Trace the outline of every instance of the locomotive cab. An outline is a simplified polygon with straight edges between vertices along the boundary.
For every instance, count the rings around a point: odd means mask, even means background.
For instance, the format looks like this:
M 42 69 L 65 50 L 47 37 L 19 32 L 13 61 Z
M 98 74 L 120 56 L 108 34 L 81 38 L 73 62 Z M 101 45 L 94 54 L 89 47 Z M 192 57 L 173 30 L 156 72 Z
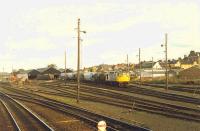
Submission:
M 130 80 L 130 76 L 129 73 L 120 72 L 110 71 L 112 72 L 108 72 L 107 71 L 105 80 L 108 84 L 109 83 L 112 85 L 117 85 L 121 87 L 122 86 L 124 86 L 128 84 Z

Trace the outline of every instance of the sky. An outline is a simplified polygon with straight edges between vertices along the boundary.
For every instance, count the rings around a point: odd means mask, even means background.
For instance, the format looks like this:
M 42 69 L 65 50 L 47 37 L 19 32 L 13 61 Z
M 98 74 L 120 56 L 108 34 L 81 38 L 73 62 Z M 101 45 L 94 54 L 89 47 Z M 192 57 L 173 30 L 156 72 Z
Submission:
M 114 0 L 31 0 L 7 0 L 0 3 L 0 67 L 0 71 L 3 70 L 9 72 L 13 69 L 32 69 L 45 67 L 49 64 L 56 64 L 60 68 L 64 68 L 64 52 L 67 51 L 67 68 L 71 68 L 76 69 L 77 63 L 77 19 L 80 18 L 80 27 L 82 31 L 87 31 L 86 35 L 81 33 L 81 68 L 101 64 L 113 64 L 126 62 L 126 55 L 129 54 L 129 62 L 134 63 L 138 63 L 138 51 L 141 47 L 141 60 L 151 60 L 153 56 L 155 60 L 165 60 L 164 48 L 160 45 L 165 43 L 165 33 L 168 33 L 168 53 L 169 59 L 181 57 L 188 54 L 190 50 L 192 50 L 200 52 L 200 0 Z

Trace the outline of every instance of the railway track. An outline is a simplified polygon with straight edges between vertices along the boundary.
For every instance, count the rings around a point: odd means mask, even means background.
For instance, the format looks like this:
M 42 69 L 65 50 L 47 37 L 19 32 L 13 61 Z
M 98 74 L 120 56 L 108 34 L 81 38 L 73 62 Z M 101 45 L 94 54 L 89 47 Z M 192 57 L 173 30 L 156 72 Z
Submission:
M 95 127 L 96 127 L 98 121 L 103 120 L 105 120 L 108 126 L 107 129 L 110 130 L 116 131 L 121 130 L 125 130 L 130 131 L 134 130 L 141 131 L 149 131 L 150 129 L 145 128 L 134 125 L 124 122 L 118 120 L 105 116 L 94 113 L 87 110 L 69 105 L 53 100 L 30 93 L 27 96 L 27 92 L 20 91 L 15 89 L 12 89 L 12 93 L 13 92 L 21 95 L 16 95 L 12 94 L 12 98 L 13 97 L 20 100 L 32 102 L 51 108 L 55 110 L 61 111 L 65 113 L 67 113 L 89 123 Z
M 195 94 L 193 93 L 197 94 L 200 94 L 200 86 L 194 85 L 196 86 L 189 86 L 189 87 L 181 85 L 170 85 L 169 84 L 168 89 L 171 90 L 182 92 L 185 92 Z M 154 84 L 146 83 L 142 83 L 142 85 L 150 87 L 163 88 L 165 88 L 165 85 L 159 84 Z M 137 85 L 139 84 L 134 84 Z
M 4 102 L 0 99 L 0 106 L 1 104 L 0 108 L 1 110 L 0 117 L 1 115 L 0 120 L 1 120 L 0 123 L 1 130 L 5 130 L 10 131 L 19 130 L 19 127 L 15 120 L 13 116 Z
M 138 88 L 140 86 L 136 85 L 130 85 L 126 88 L 117 88 L 112 86 L 104 85 L 99 85 L 92 83 L 82 83 L 83 85 L 95 87 L 97 88 L 110 89 L 123 92 L 132 93 L 143 95 L 150 96 L 158 98 L 162 98 L 163 99 L 175 101 L 182 102 L 190 103 L 198 105 L 200 105 L 200 99 L 198 98 L 191 97 L 182 95 L 174 94 L 176 93 L 162 92 L 153 90 L 145 88 L 142 87 Z M 56 82 L 53 84 L 52 82 L 52 85 L 56 84 L 58 85 L 62 82 Z
M 174 94 L 175 93 L 164 92 L 156 91 L 149 89 L 143 88 L 139 88 L 136 86 L 130 86 L 127 88 L 118 88 L 110 86 L 99 85 L 93 84 L 83 83 L 83 86 L 87 86 L 94 87 L 101 89 L 107 89 L 123 92 L 138 94 L 142 95 L 151 96 L 158 98 L 169 100 L 181 102 L 188 103 L 196 105 L 200 105 L 200 99 L 198 98 L 191 97 L 182 95 Z M 65 85 L 60 82 L 54 82 L 56 83 L 51 83 L 52 86 L 60 86 Z M 70 86 L 76 86 L 76 84 L 72 85 Z M 45 85 L 44 83 L 41 85 Z M 47 85 L 49 84 L 47 83 L 46 83 Z
M 131 89 L 129 89 L 129 93 L 130 92 L 146 95 L 156 97 L 164 99 L 176 101 L 190 103 L 200 105 L 200 99 L 192 97 L 180 95 L 173 93 L 167 93 L 153 90 L 149 89 L 136 86 L 131 86 L 130 85 Z
M 1 92 L 0 91 L 0 95 L 1 101 L 6 109 L 8 113 L 13 124 L 12 125 L 14 130 L 21 131 L 34 131 L 38 130 L 43 131 L 54 131 L 54 129 L 52 128 L 47 124 L 40 118 L 29 109 L 25 106 L 19 102 L 7 95 Z
M 181 119 L 191 120 L 200 122 L 200 110 L 196 109 L 188 108 L 186 107 L 169 104 L 158 102 L 147 100 L 131 96 L 129 96 L 103 89 L 91 88 L 92 87 L 88 88 L 87 86 L 84 86 L 84 88 L 81 88 L 81 92 L 84 92 L 92 94 L 94 95 L 91 95 L 81 94 L 82 99 L 96 101 L 114 105 L 128 108 L 132 108 L 133 104 L 133 100 L 135 102 L 135 106 L 137 107 L 133 107 L 137 110 L 140 110 L 158 114 L 164 115 Z M 57 95 L 67 97 L 75 97 L 76 95 L 76 93 L 73 88 L 67 87 L 67 88 L 60 85 L 56 85 L 52 86 L 47 85 L 47 88 L 53 89 L 60 93 L 50 92 L 46 92 L 43 90 L 39 91 L 42 93 L 46 93 L 47 94 L 51 93 L 53 95 Z M 102 96 L 113 98 L 116 98 L 114 99 L 102 98 Z

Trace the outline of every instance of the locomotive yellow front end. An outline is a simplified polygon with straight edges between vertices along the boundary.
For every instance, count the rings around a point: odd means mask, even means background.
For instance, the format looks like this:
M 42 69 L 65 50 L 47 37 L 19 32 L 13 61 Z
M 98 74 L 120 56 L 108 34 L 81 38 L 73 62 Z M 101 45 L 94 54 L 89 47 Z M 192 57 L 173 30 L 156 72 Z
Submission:
M 118 76 L 116 78 L 116 82 L 117 82 L 119 86 L 126 86 L 130 81 L 130 77 L 129 73 L 122 73 L 118 74 Z

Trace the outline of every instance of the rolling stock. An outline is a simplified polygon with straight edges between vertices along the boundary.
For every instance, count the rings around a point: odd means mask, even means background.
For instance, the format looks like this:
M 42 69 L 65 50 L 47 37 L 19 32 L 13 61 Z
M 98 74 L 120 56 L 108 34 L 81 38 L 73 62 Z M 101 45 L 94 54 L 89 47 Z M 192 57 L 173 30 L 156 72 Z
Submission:
M 88 82 L 103 83 L 111 85 L 115 85 L 119 86 L 119 87 L 128 85 L 128 84 L 130 81 L 130 77 L 129 73 L 122 72 L 110 71 L 108 72 L 89 72 L 81 73 L 80 76 L 80 80 L 83 81 Z M 77 78 L 77 74 L 75 73 L 66 73 L 66 78 L 69 80 L 76 80 Z

